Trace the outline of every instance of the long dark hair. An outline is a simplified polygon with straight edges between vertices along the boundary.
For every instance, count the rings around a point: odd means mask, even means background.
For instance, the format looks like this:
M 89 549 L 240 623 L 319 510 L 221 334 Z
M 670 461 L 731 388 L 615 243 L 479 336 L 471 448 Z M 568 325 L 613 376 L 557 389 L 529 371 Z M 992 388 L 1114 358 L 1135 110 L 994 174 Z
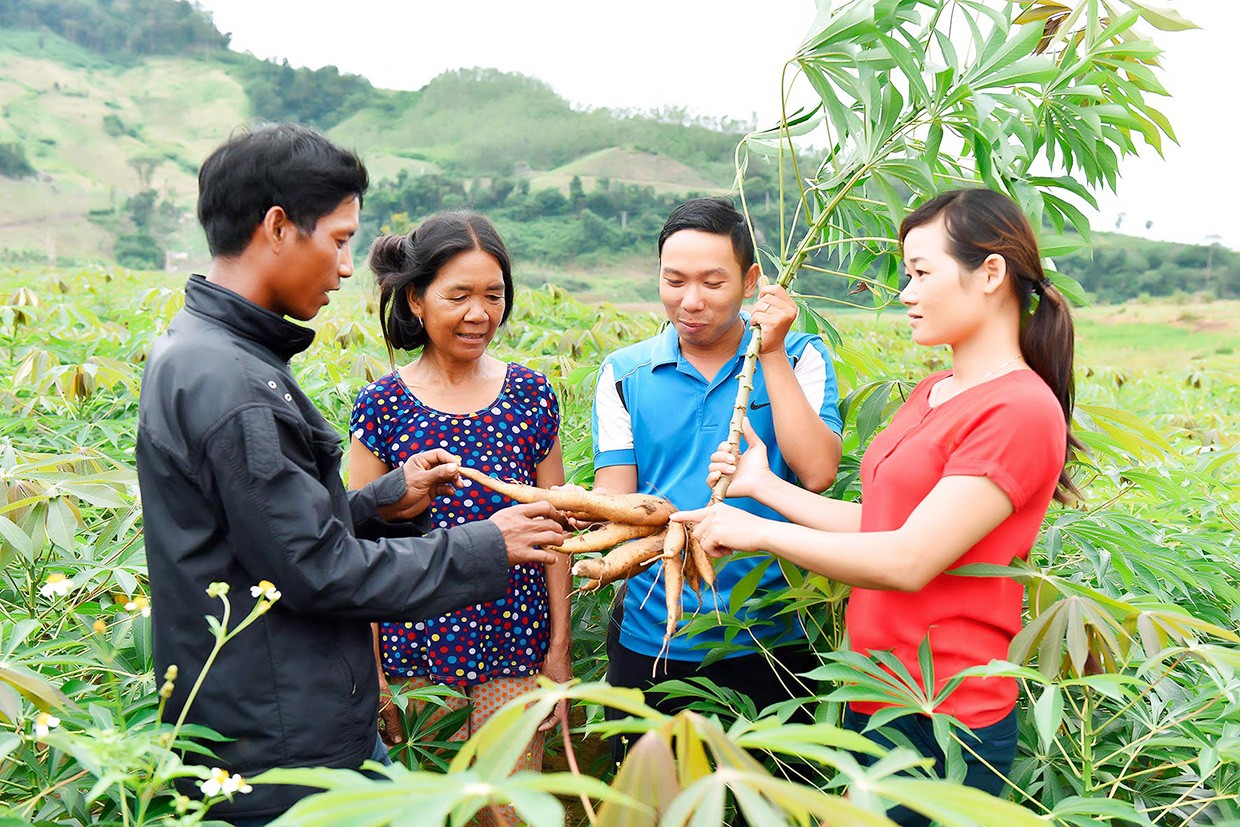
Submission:
M 428 218 L 407 234 L 379 236 L 369 251 L 368 262 L 380 289 L 379 315 L 383 336 L 390 355 L 396 350 L 414 350 L 425 345 L 428 339 L 421 321 L 413 315 L 408 298 L 410 289 L 420 298 L 444 265 L 459 253 L 478 250 L 491 254 L 500 265 L 503 276 L 505 305 L 500 324 L 506 323 L 512 308 L 514 288 L 511 261 L 504 242 L 490 221 L 478 212 L 461 210 L 441 213 Z
M 1074 449 L 1083 447 L 1070 431 L 1075 394 L 1073 370 L 1074 350 L 1074 328 L 1066 297 L 1047 279 L 1035 235 L 1030 222 L 1011 198 L 993 190 L 974 188 L 945 192 L 928 201 L 905 218 L 900 227 L 899 238 L 902 244 L 910 230 L 943 218 L 952 257 L 968 270 L 977 270 L 990 255 L 997 254 L 1005 259 L 1009 279 L 1022 315 L 1019 344 L 1022 357 L 1053 391 L 1061 406 L 1068 428 L 1065 463 Z M 1061 472 L 1055 496 L 1058 501 L 1066 503 L 1081 496 L 1065 467 Z

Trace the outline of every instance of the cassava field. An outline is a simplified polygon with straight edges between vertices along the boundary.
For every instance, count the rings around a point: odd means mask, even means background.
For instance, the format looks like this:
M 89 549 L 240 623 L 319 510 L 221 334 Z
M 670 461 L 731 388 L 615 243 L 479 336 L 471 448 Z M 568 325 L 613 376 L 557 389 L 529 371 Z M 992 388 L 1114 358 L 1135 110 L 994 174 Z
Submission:
M 620 824 L 627 795 L 648 802 L 656 787 L 671 798 L 663 824 L 723 825 L 739 799 L 752 824 L 883 824 L 886 803 L 909 803 L 945 824 L 1240 824 L 1240 656 L 1237 528 L 1240 302 L 1166 302 L 1087 308 L 1079 312 L 1077 433 L 1088 448 L 1072 468 L 1087 497 L 1079 507 L 1053 507 L 1031 561 L 1002 572 L 1028 585 L 1027 625 L 1004 662 L 986 668 L 1021 680 L 1020 752 L 1007 805 L 945 782 L 896 777 L 907 752 L 863 770 L 844 748 L 860 746 L 834 727 L 843 697 L 883 697 L 916 711 L 934 703 L 922 687 L 887 678 L 877 662 L 839 654 L 843 587 L 789 570 L 792 589 L 776 599 L 801 614 L 821 656 L 821 668 L 797 679 L 819 725 L 779 725 L 789 710 L 772 710 L 761 724 L 747 700 L 706 685 L 679 684 L 671 690 L 697 698 L 697 712 L 668 718 L 601 684 L 603 625 L 611 590 L 577 597 L 574 608 L 577 687 L 543 689 L 528 713 L 514 707 L 455 754 L 442 743 L 459 716 L 428 725 L 408 706 L 414 734 L 382 796 L 353 775 L 313 769 L 297 779 L 336 789 L 309 801 L 285 823 L 380 824 L 396 813 L 419 814 L 410 824 L 458 823 L 487 801 L 513 800 L 533 824 L 586 823 L 580 796 L 590 797 L 601 824 Z M 156 723 L 164 675 L 152 675 L 147 589 L 133 459 L 137 394 L 145 350 L 181 304 L 182 277 L 101 267 L 74 269 L 0 268 L 0 824 L 196 823 L 202 813 L 170 792 L 170 778 L 186 773 L 171 746 L 210 745 L 212 734 Z M 559 391 L 564 411 L 562 438 L 570 480 L 590 481 L 589 408 L 595 368 L 607 351 L 656 331 L 656 314 L 578 302 L 556 287 L 519 290 L 516 309 L 494 352 L 547 373 Z M 834 349 L 845 414 L 845 457 L 833 495 L 856 497 L 858 457 L 915 379 L 943 364 L 944 354 L 911 345 L 900 314 L 838 314 L 819 308 L 839 329 Z M 389 368 L 365 274 L 360 274 L 320 314 L 315 345 L 294 362 L 301 383 L 343 435 L 355 391 Z M 571 755 L 556 741 L 549 764 L 581 771 L 507 779 L 507 769 L 538 720 L 565 692 L 575 699 Z M 596 730 L 603 703 L 621 706 L 656 735 L 616 775 L 605 763 Z M 225 645 L 245 645 L 247 618 L 229 617 L 215 633 Z M 959 732 L 944 719 L 941 736 L 959 751 Z M 731 623 L 731 618 L 697 617 L 688 624 Z

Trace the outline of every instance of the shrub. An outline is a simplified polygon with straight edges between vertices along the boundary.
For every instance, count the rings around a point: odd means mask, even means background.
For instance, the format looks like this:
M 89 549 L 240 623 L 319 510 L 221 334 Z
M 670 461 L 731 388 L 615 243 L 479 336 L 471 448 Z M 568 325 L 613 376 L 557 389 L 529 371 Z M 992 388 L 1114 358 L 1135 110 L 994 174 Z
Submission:
M 114 253 L 118 262 L 123 266 L 132 269 L 155 270 L 164 268 L 164 253 L 155 238 L 150 233 L 143 231 L 118 236 L 114 249 Z
M 0 175 L 10 178 L 17 179 L 34 176 L 36 171 L 27 158 L 24 149 L 21 144 L 15 143 L 0 144 Z

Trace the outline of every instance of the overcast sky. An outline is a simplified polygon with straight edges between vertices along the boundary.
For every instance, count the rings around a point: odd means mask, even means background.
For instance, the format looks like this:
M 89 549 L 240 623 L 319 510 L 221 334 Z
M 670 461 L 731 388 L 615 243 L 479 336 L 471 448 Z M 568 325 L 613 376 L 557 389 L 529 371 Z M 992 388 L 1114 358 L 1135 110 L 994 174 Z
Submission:
M 198 0 L 238 50 L 314 68 L 329 64 L 363 76 L 382 88 L 418 89 L 444 70 L 478 66 L 518 72 L 546 81 L 561 95 L 578 106 L 650 109 L 682 107 L 702 115 L 773 122 L 779 110 L 780 69 L 796 49 L 814 17 L 813 0 L 635 0 L 606 4 L 569 0 L 467 0 L 424 2 L 417 0 Z M 1240 250 L 1240 155 L 1236 147 L 1240 124 L 1232 66 L 1236 32 L 1240 32 L 1240 3 L 1235 0 L 1175 0 L 1174 7 L 1203 28 L 1199 31 L 1156 34 L 1164 50 L 1165 84 L 1173 96 L 1159 106 L 1170 119 L 1181 144 L 1167 147 L 1165 160 L 1148 148 L 1122 164 L 1118 196 L 1101 194 L 1095 228 L 1113 230 L 1121 212 L 1123 232 L 1192 243 L 1215 241 Z

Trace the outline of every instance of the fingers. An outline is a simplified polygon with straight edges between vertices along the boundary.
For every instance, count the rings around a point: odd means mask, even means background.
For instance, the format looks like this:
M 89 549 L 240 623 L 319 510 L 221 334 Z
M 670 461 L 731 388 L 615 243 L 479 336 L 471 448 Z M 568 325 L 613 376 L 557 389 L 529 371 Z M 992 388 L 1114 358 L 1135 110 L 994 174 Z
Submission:
M 544 527 L 541 523 L 528 535 L 531 545 L 548 546 L 561 546 L 568 536 L 566 532 L 560 528 L 558 523 L 550 521 Z M 553 554 L 552 560 L 558 559 Z
M 765 445 L 754 429 L 748 417 L 744 417 L 742 423 L 742 431 L 746 441 L 751 449 L 757 447 L 765 449 Z
M 562 700 L 557 703 L 552 712 L 537 729 L 542 732 L 548 731 L 554 728 L 557 724 L 561 725 L 566 733 L 569 731 L 568 710 L 568 704 L 567 700 Z
M 671 515 L 670 520 L 681 523 L 696 523 L 702 521 L 709 512 L 709 508 L 703 508 L 690 511 L 683 511 L 677 512 Z
M 440 452 L 451 458 L 442 464 L 435 465 L 426 469 L 424 473 L 437 484 L 447 483 L 451 483 L 455 481 L 460 467 L 459 461 L 444 452 Z
M 441 465 L 452 464 L 459 467 L 461 463 L 460 458 L 441 448 L 436 448 L 414 454 L 405 464 L 416 463 L 429 470 Z
M 560 556 L 555 553 L 538 548 L 523 548 L 510 552 L 509 559 L 510 564 L 528 564 L 551 565 L 560 560 Z
M 391 700 L 390 695 L 385 694 L 381 704 L 378 724 L 382 739 L 387 746 L 395 746 L 403 742 L 403 723 L 400 711 Z
M 519 504 L 509 508 L 513 511 L 528 517 L 541 517 L 559 520 L 562 516 L 556 508 L 546 501 L 539 501 L 534 503 Z
M 775 308 L 781 308 L 786 309 L 789 304 L 793 304 L 791 297 L 784 288 L 774 285 L 768 284 L 759 287 L 758 295 L 755 301 L 754 312 L 763 312 Z

